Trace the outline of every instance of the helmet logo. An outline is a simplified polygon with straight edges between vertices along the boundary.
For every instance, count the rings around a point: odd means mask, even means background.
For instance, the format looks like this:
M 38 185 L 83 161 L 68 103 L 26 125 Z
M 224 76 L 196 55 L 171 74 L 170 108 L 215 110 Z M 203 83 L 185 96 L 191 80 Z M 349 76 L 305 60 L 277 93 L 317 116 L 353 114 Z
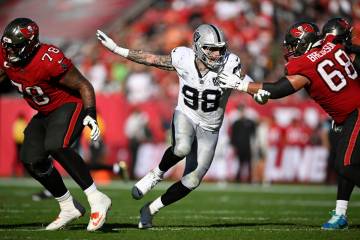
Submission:
M 315 32 L 313 28 L 310 24 L 305 23 L 303 24 L 302 24 L 298 26 L 297 27 L 290 30 L 291 35 L 292 35 L 297 38 L 302 38 L 305 33 L 308 32 Z
M 32 26 L 30 25 L 25 28 L 20 28 L 21 33 L 23 34 L 25 38 L 30 39 L 31 39 L 31 38 L 34 34 L 34 30 Z
M 351 28 L 348 26 L 350 25 L 345 19 L 340 19 L 339 22 L 339 24 L 345 29 Z
M 199 32 L 196 31 L 194 34 L 194 38 L 193 41 L 196 42 L 200 39 L 201 36 L 200 36 Z

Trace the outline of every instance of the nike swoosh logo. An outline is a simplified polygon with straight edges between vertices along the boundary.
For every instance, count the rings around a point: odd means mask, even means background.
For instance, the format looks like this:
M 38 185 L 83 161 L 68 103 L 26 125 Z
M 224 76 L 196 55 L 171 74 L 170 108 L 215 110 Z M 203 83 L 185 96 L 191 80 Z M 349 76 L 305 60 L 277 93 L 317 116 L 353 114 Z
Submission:
M 102 219 L 103 217 L 103 215 L 100 215 L 98 219 L 95 221 L 94 220 L 92 224 L 95 226 L 97 226 Z
M 59 63 L 60 64 L 61 64 L 64 58 L 63 58 L 57 62 Z

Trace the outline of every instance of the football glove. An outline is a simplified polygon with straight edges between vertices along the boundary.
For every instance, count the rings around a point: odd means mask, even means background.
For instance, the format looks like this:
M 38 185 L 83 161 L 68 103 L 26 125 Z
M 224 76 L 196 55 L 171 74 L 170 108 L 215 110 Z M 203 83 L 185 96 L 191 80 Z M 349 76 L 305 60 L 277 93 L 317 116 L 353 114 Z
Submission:
M 267 91 L 262 89 L 259 89 L 258 92 L 253 95 L 254 100 L 258 103 L 262 105 L 267 103 L 269 98 L 270 98 L 271 93 Z
M 98 125 L 95 119 L 89 115 L 88 115 L 84 118 L 83 123 L 84 126 L 89 126 L 91 128 L 90 139 L 94 141 L 98 140 L 98 139 L 100 135 L 100 130 Z
M 248 88 L 248 84 L 250 83 L 241 80 L 237 75 L 223 72 L 219 74 L 218 79 L 220 83 L 220 87 L 225 88 L 236 89 L 240 91 L 246 92 Z
M 129 49 L 123 48 L 118 46 L 113 40 L 100 30 L 97 30 L 97 31 L 96 35 L 99 41 L 107 48 L 111 51 L 121 56 L 126 57 L 127 57 L 129 53 Z

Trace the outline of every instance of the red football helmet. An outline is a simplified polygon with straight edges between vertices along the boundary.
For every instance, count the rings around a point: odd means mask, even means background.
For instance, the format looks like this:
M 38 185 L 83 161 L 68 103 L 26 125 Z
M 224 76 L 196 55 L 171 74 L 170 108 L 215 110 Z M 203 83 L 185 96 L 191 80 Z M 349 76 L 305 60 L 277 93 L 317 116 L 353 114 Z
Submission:
M 303 21 L 305 22 L 300 22 L 296 23 L 289 28 L 285 36 L 284 45 L 287 49 L 287 53 L 285 55 L 286 60 L 291 56 L 299 56 L 303 54 L 308 51 L 312 47 L 314 43 L 320 39 L 320 34 L 319 29 L 313 22 L 307 22 Z
M 18 64 L 26 62 L 32 56 L 36 49 L 40 46 L 39 37 L 39 27 L 35 22 L 30 19 L 26 18 L 16 18 L 8 24 L 4 31 L 3 35 L 1 39 L 1 47 L 5 57 L 7 61 L 13 64 Z

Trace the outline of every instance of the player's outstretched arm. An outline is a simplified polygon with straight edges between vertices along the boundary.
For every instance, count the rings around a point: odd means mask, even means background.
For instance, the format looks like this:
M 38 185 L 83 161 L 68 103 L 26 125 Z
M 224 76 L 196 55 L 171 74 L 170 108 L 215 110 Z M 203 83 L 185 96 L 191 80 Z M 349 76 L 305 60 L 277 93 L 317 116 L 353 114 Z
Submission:
M 252 95 L 255 95 L 261 93 L 258 91 L 262 89 L 271 94 L 262 94 L 262 98 L 267 98 L 276 99 L 280 98 L 285 97 L 294 93 L 309 84 L 311 82 L 305 76 L 297 75 L 285 76 L 281 78 L 276 82 L 272 83 L 260 83 L 248 82 L 242 81 L 240 77 L 234 74 L 221 73 L 219 76 L 220 86 L 225 88 L 229 88 L 236 89 L 240 91 L 246 92 Z
M 96 34 L 99 41 L 107 48 L 111 51 L 119 55 L 137 63 L 156 67 L 165 70 L 172 71 L 176 69 L 172 66 L 171 55 L 157 55 L 139 50 L 133 50 L 124 48 L 117 45 L 113 40 L 100 30 L 97 30 Z

